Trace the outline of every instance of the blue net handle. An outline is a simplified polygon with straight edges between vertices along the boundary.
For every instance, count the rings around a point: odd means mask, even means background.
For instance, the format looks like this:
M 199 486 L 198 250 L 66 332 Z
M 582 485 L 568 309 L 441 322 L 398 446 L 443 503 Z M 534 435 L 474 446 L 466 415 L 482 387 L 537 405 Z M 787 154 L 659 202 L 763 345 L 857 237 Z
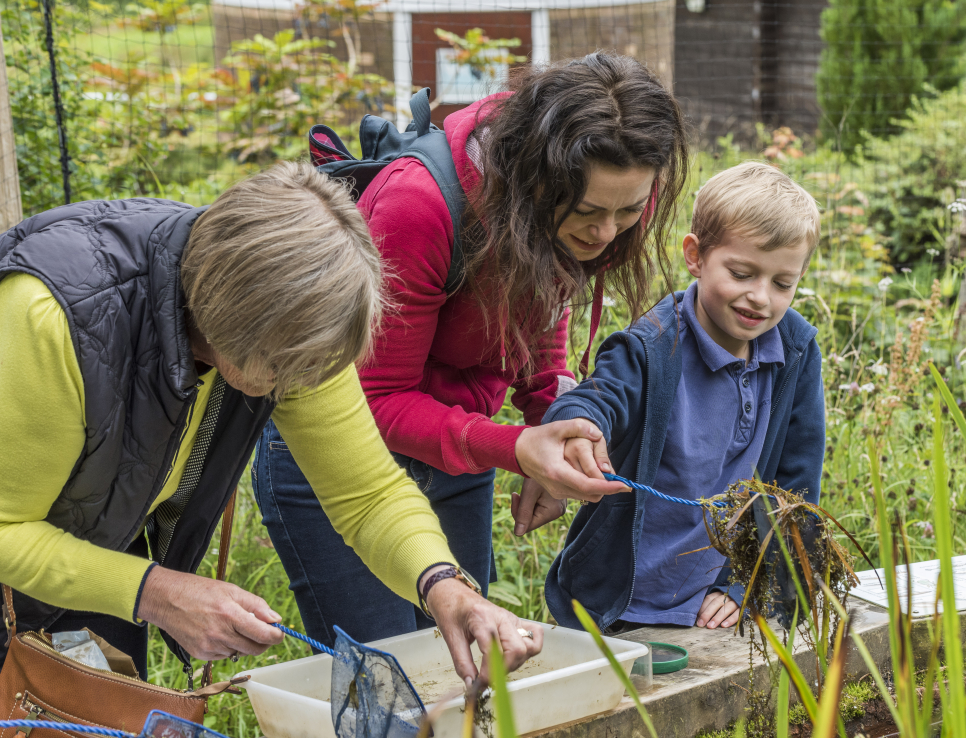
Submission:
M 337 659 L 343 660 L 346 658 L 331 648 L 308 636 L 300 633 L 279 623 L 273 623 L 272 625 L 288 635 L 304 642 L 316 649 Z
M 723 501 L 704 501 L 690 500 L 666 495 L 648 486 L 634 482 L 614 474 L 604 473 L 603 476 L 609 481 L 614 481 L 622 483 L 631 488 L 645 492 L 665 501 L 691 506 L 704 508 L 710 506 L 722 508 L 727 506 L 727 503 Z
M 47 729 L 104 736 L 108 738 L 136 738 L 136 734 L 124 731 L 81 724 L 65 724 L 57 722 L 41 720 L 7 720 L 0 722 L 0 731 L 10 728 Z

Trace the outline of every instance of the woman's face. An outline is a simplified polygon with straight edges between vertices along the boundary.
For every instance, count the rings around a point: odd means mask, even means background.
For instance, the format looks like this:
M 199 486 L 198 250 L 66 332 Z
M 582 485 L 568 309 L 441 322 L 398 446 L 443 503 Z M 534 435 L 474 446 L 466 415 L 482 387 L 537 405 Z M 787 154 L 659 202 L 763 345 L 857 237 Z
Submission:
M 261 397 L 270 394 L 275 387 L 274 372 L 267 370 L 260 372 L 253 372 L 247 375 L 218 352 L 213 349 L 213 364 L 223 376 L 227 384 L 246 395 L 253 397 Z
M 592 163 L 590 170 L 588 186 L 583 199 L 561 225 L 558 231 L 558 237 L 571 251 L 578 261 L 589 261 L 599 256 L 618 234 L 634 226 L 641 218 L 648 201 L 656 174 L 655 169 L 648 167 L 619 168 L 608 164 Z M 566 204 L 557 208 L 557 218 L 567 210 Z

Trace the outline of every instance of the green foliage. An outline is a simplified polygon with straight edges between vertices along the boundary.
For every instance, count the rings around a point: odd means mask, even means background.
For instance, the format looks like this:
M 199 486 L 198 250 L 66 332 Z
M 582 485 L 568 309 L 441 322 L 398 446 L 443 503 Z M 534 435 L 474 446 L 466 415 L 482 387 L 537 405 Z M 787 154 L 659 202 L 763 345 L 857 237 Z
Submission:
M 379 75 L 353 72 L 352 65 L 318 49 L 329 47 L 333 43 L 317 39 L 295 38 L 295 30 L 282 30 L 271 39 L 260 35 L 232 44 L 232 53 L 223 62 L 236 70 L 235 78 L 227 77 L 226 100 L 232 106 L 220 116 L 237 135 L 230 145 L 242 162 L 251 157 L 298 156 L 304 146 L 304 136 L 315 122 L 322 121 L 338 124 L 341 120 L 349 119 L 354 123 L 366 113 L 378 112 L 383 100 L 391 94 L 391 84 Z
M 493 708 L 496 722 L 497 738 L 516 738 L 517 734 L 514 721 L 511 701 L 508 691 L 508 677 L 499 641 L 495 637 L 491 643 L 490 656 L 490 675 L 493 693 Z
M 132 16 L 121 23 L 129 24 L 145 32 L 152 31 L 162 35 L 175 30 L 178 25 L 191 25 L 207 17 L 205 6 L 200 4 L 190 5 L 179 0 L 140 0 L 139 2 L 127 5 L 126 10 Z
M 891 139 L 872 138 L 865 141 L 860 150 L 865 161 L 870 185 L 866 190 L 870 203 L 870 224 L 888 245 L 894 262 L 900 264 L 914 261 L 926 256 L 927 248 L 939 252 L 945 251 L 944 234 L 951 220 L 946 206 L 956 199 L 966 175 L 966 86 L 959 86 L 935 98 L 913 99 L 907 118 L 897 123 L 898 135 Z
M 897 130 L 894 120 L 902 117 L 915 96 L 923 94 L 927 84 L 942 92 L 957 84 L 966 71 L 963 45 L 966 40 L 966 4 L 959 0 L 830 0 L 829 7 L 823 12 L 821 33 L 825 43 L 816 80 L 819 99 L 823 112 L 822 131 L 828 139 L 850 153 L 863 139 L 863 132 L 884 136 Z
M 463 36 L 437 28 L 434 33 L 441 39 L 449 43 L 456 52 L 454 59 L 456 63 L 470 67 L 477 77 L 492 76 L 496 65 L 527 62 L 527 57 L 510 53 L 508 49 L 520 46 L 521 42 L 518 38 L 490 39 L 481 28 L 470 28 Z
M 5 0 L 0 9 L 11 108 L 14 130 L 18 133 L 16 145 L 24 217 L 64 202 L 58 138 L 48 57 L 45 44 L 45 27 L 42 7 L 37 0 Z M 59 9 L 54 15 L 54 34 L 60 90 L 66 124 L 72 134 L 69 138 L 71 181 L 74 199 L 82 199 L 94 188 L 95 182 L 83 165 L 87 160 L 98 155 L 98 142 L 88 126 L 90 107 L 81 92 L 81 77 L 87 58 L 75 51 L 67 41 L 77 19 L 69 10 Z
M 789 710 L 788 720 L 791 725 L 804 725 L 809 721 L 807 712 L 802 704 L 798 703 Z
M 865 716 L 865 704 L 879 697 L 873 685 L 865 681 L 847 683 L 844 687 L 841 698 L 840 707 L 843 719 L 852 720 Z

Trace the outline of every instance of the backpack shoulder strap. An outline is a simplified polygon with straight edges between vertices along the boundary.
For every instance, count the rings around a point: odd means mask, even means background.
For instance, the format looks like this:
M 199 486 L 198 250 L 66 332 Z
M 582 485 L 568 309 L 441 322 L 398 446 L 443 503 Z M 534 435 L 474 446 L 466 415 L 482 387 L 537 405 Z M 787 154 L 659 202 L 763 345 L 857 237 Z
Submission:
M 466 198 L 455 165 L 450 147 L 444 132 L 430 125 L 429 88 L 424 88 L 411 99 L 411 110 L 413 114 L 413 125 L 419 137 L 400 155 L 416 158 L 424 165 L 433 177 L 445 201 L 451 217 L 454 236 L 451 263 L 444 286 L 447 296 L 455 293 L 462 284 L 464 276 L 464 260 L 461 242 L 461 235 Z

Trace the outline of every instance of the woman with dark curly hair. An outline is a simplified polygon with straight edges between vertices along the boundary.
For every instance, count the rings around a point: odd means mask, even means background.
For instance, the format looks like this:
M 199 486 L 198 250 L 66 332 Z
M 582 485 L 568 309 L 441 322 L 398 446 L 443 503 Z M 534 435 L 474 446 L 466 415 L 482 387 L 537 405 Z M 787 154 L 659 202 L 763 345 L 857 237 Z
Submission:
M 371 361 L 359 370 L 363 387 L 382 436 L 395 457 L 426 494 L 463 569 L 485 587 L 493 578 L 491 535 L 495 466 L 525 476 L 522 492 L 512 500 L 518 536 L 563 514 L 567 497 L 593 501 L 626 488 L 603 479 L 595 459 L 564 458 L 565 440 L 577 436 L 591 439 L 602 463 L 607 454 L 602 437 L 581 418 L 539 425 L 554 398 L 577 385 L 566 363 L 569 304 L 592 303 L 590 336 L 580 367 L 585 373 L 606 287 L 624 301 L 633 320 L 643 314 L 653 278 L 668 267 L 663 247 L 686 176 L 687 148 L 683 117 L 672 95 L 643 64 L 626 57 L 598 53 L 556 66 L 525 68 L 511 80 L 511 92 L 492 95 L 446 118 L 444 127 L 468 205 L 461 237 L 465 259 L 464 283 L 453 296 L 445 290 L 455 240 L 450 213 L 434 178 L 420 161 L 404 157 L 387 166 L 366 189 L 359 205 L 391 275 L 390 297 L 398 307 L 386 318 Z M 276 427 L 269 425 L 261 439 L 255 465 L 256 496 L 275 545 L 288 572 L 309 634 L 327 643 L 333 640 L 332 625 L 350 624 L 353 635 L 366 641 L 428 626 L 431 622 L 374 578 L 330 526 Z M 511 387 L 513 404 L 522 411 L 528 426 L 503 425 L 493 421 Z

